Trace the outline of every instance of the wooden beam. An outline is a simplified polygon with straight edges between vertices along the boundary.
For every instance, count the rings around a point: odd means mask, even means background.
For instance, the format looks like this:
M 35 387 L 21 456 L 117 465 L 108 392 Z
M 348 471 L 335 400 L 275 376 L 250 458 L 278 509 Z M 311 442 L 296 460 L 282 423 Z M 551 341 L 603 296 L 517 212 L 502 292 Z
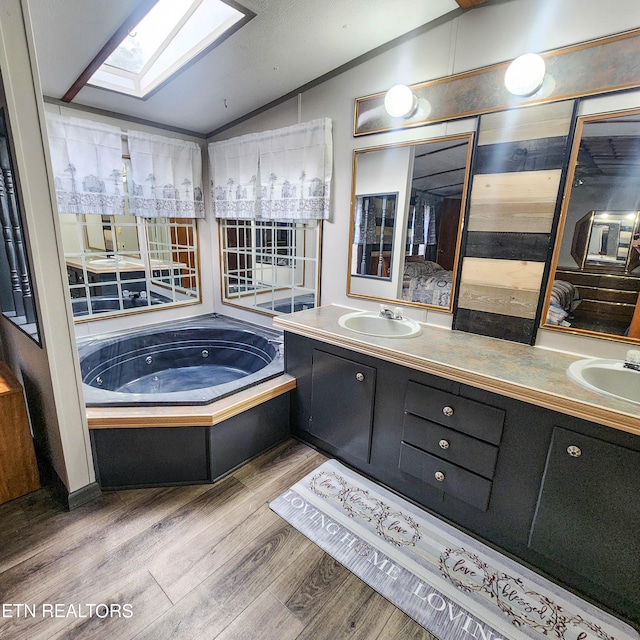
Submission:
M 456 0 L 457 4 L 463 9 L 468 9 L 480 4 L 481 4 L 487 0 Z

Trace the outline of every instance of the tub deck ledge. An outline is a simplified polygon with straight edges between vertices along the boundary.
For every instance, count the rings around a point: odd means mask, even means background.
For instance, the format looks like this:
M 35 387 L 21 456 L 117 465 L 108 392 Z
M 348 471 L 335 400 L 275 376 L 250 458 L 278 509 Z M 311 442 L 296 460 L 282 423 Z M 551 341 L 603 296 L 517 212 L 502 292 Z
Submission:
M 296 388 L 296 379 L 286 373 L 206 405 L 178 406 L 165 406 L 87 407 L 86 412 L 89 429 L 137 428 L 150 427 L 213 426 L 256 406 Z

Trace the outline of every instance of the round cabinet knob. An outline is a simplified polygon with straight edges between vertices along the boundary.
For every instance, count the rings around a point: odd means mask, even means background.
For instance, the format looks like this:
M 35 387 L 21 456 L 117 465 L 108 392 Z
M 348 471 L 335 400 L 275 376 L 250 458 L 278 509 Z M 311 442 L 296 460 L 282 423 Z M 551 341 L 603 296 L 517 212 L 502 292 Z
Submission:
M 445 416 L 450 417 L 454 414 L 454 410 L 453 408 L 449 406 L 445 406 L 442 411 Z
M 355 377 L 357 381 L 361 382 L 364 381 L 365 377 L 363 373 L 359 372 L 357 372 Z
M 571 456 L 576 458 L 581 456 L 582 452 L 580 448 L 576 446 L 572 445 L 567 448 L 567 453 Z
M 436 471 L 434 475 L 435 479 L 440 482 L 444 481 L 445 477 L 444 473 L 440 471 Z
M 439 441 L 439 445 L 441 449 L 448 449 L 450 445 L 450 444 L 447 440 L 443 439 Z

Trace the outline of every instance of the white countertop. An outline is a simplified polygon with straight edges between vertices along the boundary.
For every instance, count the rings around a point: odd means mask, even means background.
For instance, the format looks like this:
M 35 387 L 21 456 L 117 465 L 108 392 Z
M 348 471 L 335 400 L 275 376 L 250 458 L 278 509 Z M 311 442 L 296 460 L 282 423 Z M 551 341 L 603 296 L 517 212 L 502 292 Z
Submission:
M 439 328 L 422 324 L 422 335 L 409 338 L 390 338 L 374 337 L 355 333 L 339 326 L 338 318 L 354 309 L 333 305 L 329 305 L 275 317 L 272 324 L 277 328 L 372 356 L 404 366 L 429 373 L 607 426 L 640 435 L 640 405 L 592 392 L 569 379 L 565 371 L 579 356 L 468 333 Z

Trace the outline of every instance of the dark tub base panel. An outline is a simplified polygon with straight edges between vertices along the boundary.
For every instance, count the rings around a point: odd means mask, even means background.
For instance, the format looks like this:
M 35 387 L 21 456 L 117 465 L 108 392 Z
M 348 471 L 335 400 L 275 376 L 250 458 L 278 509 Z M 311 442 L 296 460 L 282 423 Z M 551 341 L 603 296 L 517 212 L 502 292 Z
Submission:
M 209 483 L 223 476 L 254 457 L 288 438 L 290 434 L 289 423 L 289 393 L 276 397 L 213 426 L 111 428 L 90 430 L 97 479 L 103 489 L 115 489 Z

